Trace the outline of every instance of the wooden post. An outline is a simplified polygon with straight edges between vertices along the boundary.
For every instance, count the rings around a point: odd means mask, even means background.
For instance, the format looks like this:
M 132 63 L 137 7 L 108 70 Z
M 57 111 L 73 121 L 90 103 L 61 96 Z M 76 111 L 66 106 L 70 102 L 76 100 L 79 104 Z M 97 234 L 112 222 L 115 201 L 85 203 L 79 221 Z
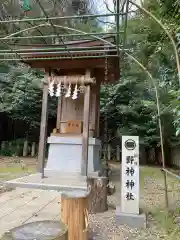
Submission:
M 111 160 L 111 145 L 109 143 L 107 146 L 107 152 L 108 150 L 107 154 L 108 160 Z
M 23 152 L 23 157 L 26 157 L 28 154 L 28 141 L 26 140 L 24 141 Z
M 100 101 L 99 97 L 100 93 L 100 83 L 98 83 L 100 82 L 96 83 L 96 85 L 92 86 L 91 91 L 92 100 L 91 101 L 92 105 L 91 108 L 92 120 L 92 124 L 94 127 L 94 137 L 99 137 L 99 109 L 100 111 L 99 107 Z
M 97 84 L 97 88 L 96 93 L 97 94 L 96 97 L 96 126 L 95 124 L 96 128 L 96 136 L 98 139 L 100 132 L 99 134 L 99 129 L 100 115 L 100 84 L 101 83 Z
M 31 152 L 31 157 L 35 157 L 36 145 L 36 143 L 34 142 L 32 143 Z
M 61 119 L 62 107 L 62 103 L 63 101 L 62 96 L 60 97 L 58 97 L 58 102 L 57 113 L 56 128 L 56 129 L 60 131 L 60 123 Z
M 1 146 L 1 152 L 4 152 L 6 147 L 6 142 L 4 141 L 2 141 Z
M 120 161 L 120 146 L 118 144 L 116 147 L 116 160 L 119 161 Z
M 44 165 L 46 149 L 46 141 L 47 133 L 47 129 L 48 111 L 47 113 L 48 107 L 48 84 L 47 79 L 50 73 L 44 77 L 46 78 L 43 84 L 43 91 L 42 108 L 41 118 L 40 133 L 39 145 L 38 156 L 38 171 L 42 173 L 42 177 L 44 177 Z
M 84 111 L 83 124 L 83 128 L 82 145 L 82 154 L 81 171 L 81 175 L 86 176 L 87 176 L 88 172 L 88 154 L 89 136 L 89 124 L 90 106 L 90 89 L 91 89 L 90 85 L 87 85 L 85 89 L 84 100 Z
M 61 219 L 68 227 L 68 240 L 87 240 L 88 230 L 88 197 L 85 193 L 77 192 L 77 195 L 76 193 L 72 194 L 69 193 L 68 195 L 64 194 L 62 194 L 61 199 Z
M 16 147 L 16 156 L 21 156 L 21 150 L 23 149 L 21 149 L 19 144 L 17 144 Z

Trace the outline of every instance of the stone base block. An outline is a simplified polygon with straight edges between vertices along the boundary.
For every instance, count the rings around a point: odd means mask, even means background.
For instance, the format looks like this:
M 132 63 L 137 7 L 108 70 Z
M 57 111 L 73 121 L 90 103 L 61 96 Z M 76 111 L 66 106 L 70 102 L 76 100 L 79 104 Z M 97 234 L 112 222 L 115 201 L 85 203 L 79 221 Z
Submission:
M 122 213 L 119 207 L 116 210 L 116 224 L 119 225 L 126 225 L 132 228 L 146 228 L 147 226 L 146 215 L 143 213 L 138 214 L 140 215 L 130 214 Z
M 64 137 L 56 136 L 52 136 L 48 138 L 49 148 L 48 159 L 46 167 L 46 170 L 64 172 L 64 173 L 68 173 L 77 174 L 81 172 L 82 156 L 82 137 L 74 137 L 68 136 Z M 95 138 L 89 138 L 88 157 L 88 174 L 92 174 L 92 173 L 101 171 L 100 152 L 100 148 L 101 144 L 100 140 L 99 140 Z

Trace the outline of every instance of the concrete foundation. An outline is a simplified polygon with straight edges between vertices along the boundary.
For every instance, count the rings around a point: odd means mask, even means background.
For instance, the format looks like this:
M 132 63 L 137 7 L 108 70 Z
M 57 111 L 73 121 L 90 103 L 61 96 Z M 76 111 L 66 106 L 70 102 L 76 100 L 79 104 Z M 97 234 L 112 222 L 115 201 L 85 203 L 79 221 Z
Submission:
M 116 210 L 116 224 L 119 225 L 126 225 L 132 228 L 146 228 L 147 225 L 146 216 L 144 213 L 140 213 L 139 215 L 133 214 L 129 214 L 121 212 L 120 208 L 118 207 Z
M 74 137 L 76 136 L 59 137 L 61 136 L 52 136 L 48 138 L 49 148 L 48 159 L 47 164 L 45 170 L 50 170 L 59 171 L 65 173 L 79 173 L 81 172 L 82 150 L 82 137 L 80 136 Z M 88 173 L 90 174 L 94 172 L 98 172 L 101 171 L 100 156 L 100 148 L 101 144 L 100 140 L 99 140 L 95 138 L 89 138 L 89 142 L 88 163 Z

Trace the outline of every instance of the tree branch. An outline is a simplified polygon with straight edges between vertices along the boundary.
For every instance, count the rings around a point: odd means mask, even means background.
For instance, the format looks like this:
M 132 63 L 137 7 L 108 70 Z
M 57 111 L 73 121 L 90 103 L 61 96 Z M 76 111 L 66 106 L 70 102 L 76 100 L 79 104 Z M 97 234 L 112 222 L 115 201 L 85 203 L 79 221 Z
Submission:
M 155 15 L 151 13 L 147 10 L 136 3 L 135 3 L 131 1 L 130 2 L 130 3 L 137 7 L 139 9 L 143 12 L 149 16 L 154 20 L 155 20 L 156 24 L 157 22 L 161 28 L 165 31 L 171 42 L 173 47 L 176 60 L 178 75 L 179 81 L 179 85 L 180 83 L 180 61 L 177 48 L 176 45 L 176 44 L 170 32 L 166 28 L 163 24 Z
M 114 11 L 110 10 L 108 3 L 107 4 L 106 0 L 104 0 L 104 4 L 105 4 L 108 11 L 112 13 L 114 13 Z

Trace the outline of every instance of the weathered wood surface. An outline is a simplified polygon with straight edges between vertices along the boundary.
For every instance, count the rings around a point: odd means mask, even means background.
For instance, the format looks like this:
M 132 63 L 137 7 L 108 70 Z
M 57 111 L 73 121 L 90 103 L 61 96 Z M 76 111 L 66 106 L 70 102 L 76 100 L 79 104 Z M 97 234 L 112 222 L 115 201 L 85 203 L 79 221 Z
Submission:
M 61 218 L 64 223 L 68 226 L 68 240 L 87 240 L 88 236 L 88 196 L 85 194 L 80 192 L 76 192 L 76 195 L 62 195 L 61 200 Z
M 48 106 L 48 87 L 47 76 L 48 78 L 49 72 L 48 75 L 46 73 L 46 78 L 43 87 L 43 91 L 42 108 L 41 118 L 40 133 L 39 145 L 38 158 L 38 171 L 42 173 L 43 173 L 44 164 L 45 158 L 46 137 L 47 131 L 47 126 L 48 112 L 47 114 Z
M 82 156 L 81 169 L 81 173 L 83 176 L 87 176 L 88 166 L 88 152 L 89 134 L 89 130 L 90 106 L 91 87 L 90 85 L 89 85 L 87 85 L 85 89 L 84 102 L 84 110 L 83 125 L 83 129 L 82 150 Z
M 108 210 L 107 199 L 107 193 L 108 195 L 107 189 L 108 179 L 105 177 L 94 177 L 88 179 L 88 185 L 89 185 L 91 190 L 88 198 L 89 206 L 89 213 L 97 213 L 104 212 Z

